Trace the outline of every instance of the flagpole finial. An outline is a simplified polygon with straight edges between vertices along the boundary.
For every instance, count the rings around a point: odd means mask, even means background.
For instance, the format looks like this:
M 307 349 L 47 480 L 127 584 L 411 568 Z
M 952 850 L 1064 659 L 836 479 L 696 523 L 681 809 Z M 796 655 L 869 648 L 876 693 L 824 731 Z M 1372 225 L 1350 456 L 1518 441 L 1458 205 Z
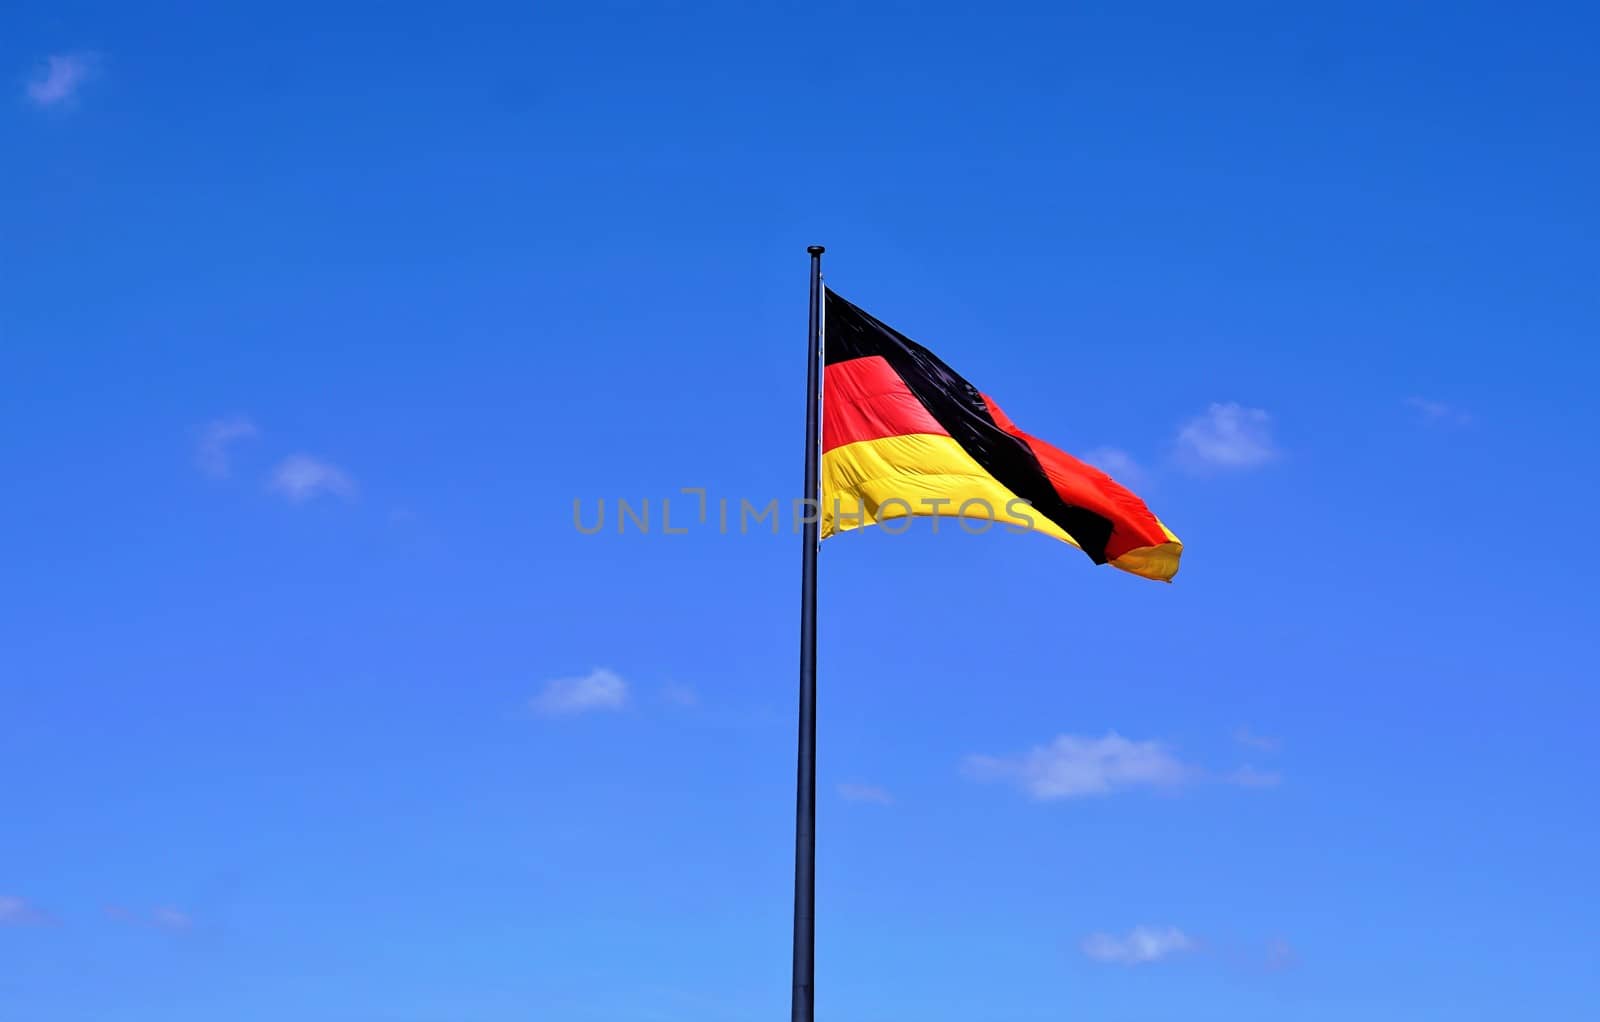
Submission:
M 812 255 L 819 255 L 825 252 L 824 246 L 818 245 L 812 245 L 807 248 L 808 253 Z

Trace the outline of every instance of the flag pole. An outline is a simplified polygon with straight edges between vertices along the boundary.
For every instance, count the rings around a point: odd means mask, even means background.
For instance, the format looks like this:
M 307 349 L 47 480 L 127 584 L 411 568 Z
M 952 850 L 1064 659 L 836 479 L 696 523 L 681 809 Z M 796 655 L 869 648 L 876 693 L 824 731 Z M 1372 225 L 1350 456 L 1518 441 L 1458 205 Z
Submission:
M 790 1022 L 814 1022 L 815 852 L 816 789 L 816 645 L 817 561 L 821 507 L 820 478 L 820 380 L 822 353 L 822 287 L 821 258 L 825 247 L 816 244 L 806 249 L 811 256 L 804 485 L 807 513 L 802 516 L 803 548 L 800 627 L 799 710 L 795 844 L 795 884 L 793 930 L 793 981 Z

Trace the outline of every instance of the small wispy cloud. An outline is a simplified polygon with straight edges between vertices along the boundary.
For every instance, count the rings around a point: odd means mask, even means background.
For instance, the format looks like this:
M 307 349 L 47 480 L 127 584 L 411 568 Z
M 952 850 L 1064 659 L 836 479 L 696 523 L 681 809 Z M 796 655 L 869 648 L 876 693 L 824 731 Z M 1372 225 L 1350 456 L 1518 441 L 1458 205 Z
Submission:
M 698 705 L 699 699 L 697 691 L 690 686 L 677 683 L 669 683 L 662 690 L 662 697 L 667 703 L 680 707 L 692 707 Z
M 1013 782 L 1038 802 L 1103 796 L 1135 789 L 1174 790 L 1190 784 L 1218 784 L 1249 788 L 1268 788 L 1281 784 L 1281 775 L 1247 766 L 1219 772 L 1181 760 L 1162 742 L 1153 740 L 1133 741 L 1113 731 L 1101 737 L 1065 735 L 1016 757 L 970 756 L 963 762 L 964 773 L 978 780 Z
M 1133 966 L 1155 963 L 1174 955 L 1193 951 L 1199 948 L 1199 942 L 1175 926 L 1137 926 L 1125 935 L 1119 936 L 1103 932 L 1093 933 L 1083 939 L 1079 947 L 1084 955 L 1094 961 L 1106 964 Z
M 1112 731 L 1101 738 L 1064 735 L 1019 757 L 1010 758 L 975 755 L 964 761 L 967 774 L 981 780 L 1008 780 L 1018 784 L 1036 800 L 1050 800 L 1100 796 L 1134 788 L 1173 788 L 1191 778 L 1194 770 L 1177 759 L 1162 743 L 1155 741 L 1132 741 Z
M 78 53 L 53 55 L 49 56 L 26 85 L 26 96 L 33 105 L 40 108 L 53 108 L 69 104 L 92 75 L 97 61 L 93 54 Z
M 259 436 L 259 430 L 250 419 L 240 416 L 212 420 L 201 428 L 196 453 L 196 462 L 201 471 L 214 478 L 224 478 L 230 475 L 232 466 L 231 449 L 235 443 Z
M 0 926 L 24 926 L 45 924 L 50 921 L 49 915 L 25 898 L 13 895 L 0 895 Z
M 1263 770 L 1246 765 L 1225 773 L 1218 779 L 1226 783 L 1246 788 L 1271 788 L 1279 786 L 1282 782 L 1282 775 L 1276 771 Z
M 1266 411 L 1233 403 L 1212 403 L 1205 413 L 1187 422 L 1180 428 L 1177 439 L 1178 461 L 1192 471 L 1252 469 L 1273 461 L 1280 454 L 1273 439 L 1271 417 Z
M 1448 403 L 1414 396 L 1408 399 L 1406 404 L 1418 412 L 1426 424 L 1437 426 L 1464 426 L 1472 423 L 1472 415 Z
M 1291 944 L 1285 938 L 1277 937 L 1268 941 L 1264 958 L 1263 967 L 1270 972 L 1280 972 L 1294 967 L 1299 964 L 1299 956 Z
M 186 932 L 192 929 L 194 925 L 194 919 L 188 913 L 171 906 L 158 906 L 149 913 L 149 921 L 154 927 L 170 932 Z
M 626 682 L 613 671 L 603 668 L 596 668 L 587 675 L 579 677 L 556 679 L 546 682 L 539 694 L 531 699 L 529 705 L 534 712 L 543 716 L 567 716 L 596 711 L 614 711 L 624 709 L 628 703 L 628 687 Z
M 1281 739 L 1274 737 L 1256 734 L 1244 725 L 1234 729 L 1233 736 L 1235 742 L 1244 747 L 1267 753 L 1276 753 L 1281 749 L 1282 743 Z
M 346 472 L 337 466 L 306 454 L 294 454 L 283 460 L 274 471 L 269 481 L 269 488 L 285 497 L 292 503 L 303 503 L 323 495 L 330 495 L 351 500 L 357 493 L 356 483 Z
M 893 799 L 891 795 L 885 788 L 875 785 L 845 782 L 838 785 L 837 790 L 840 797 L 846 801 L 882 805 L 889 805 L 893 803 Z
M 1131 454 L 1119 448 L 1109 447 L 1102 447 L 1087 452 L 1080 456 L 1082 460 L 1100 469 L 1119 482 L 1128 486 L 1139 486 L 1147 482 L 1147 472 Z
M 191 931 L 196 924 L 192 915 L 185 911 L 170 905 L 162 905 L 146 910 L 136 910 L 117 905 L 109 905 L 104 908 L 105 917 L 115 922 L 137 927 L 147 927 L 171 933 L 185 933 Z

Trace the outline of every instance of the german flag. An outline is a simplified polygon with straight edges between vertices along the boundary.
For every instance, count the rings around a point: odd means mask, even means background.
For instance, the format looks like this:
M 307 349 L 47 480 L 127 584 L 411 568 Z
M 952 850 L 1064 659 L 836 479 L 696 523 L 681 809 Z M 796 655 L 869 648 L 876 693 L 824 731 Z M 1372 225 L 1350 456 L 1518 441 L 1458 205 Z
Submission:
M 1048 535 L 1081 548 L 1096 564 L 1105 563 L 1143 577 L 1169 582 L 1178 570 L 1182 543 L 1137 497 L 1101 471 L 1018 429 L 995 403 L 924 348 L 829 290 L 825 298 L 821 534 L 823 538 L 870 524 L 917 515 L 938 515 L 987 520 Z

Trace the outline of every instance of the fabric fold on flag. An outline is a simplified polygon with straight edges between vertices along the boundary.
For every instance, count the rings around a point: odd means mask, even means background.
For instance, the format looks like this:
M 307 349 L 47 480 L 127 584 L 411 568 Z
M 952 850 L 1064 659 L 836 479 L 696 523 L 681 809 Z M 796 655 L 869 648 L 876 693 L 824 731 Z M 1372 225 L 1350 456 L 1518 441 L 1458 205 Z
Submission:
M 1018 530 L 1039 532 L 1080 548 L 1097 564 L 1105 563 L 1143 577 L 1169 582 L 1177 572 L 1183 545 L 1140 499 L 1103 472 L 1020 430 L 998 406 L 933 354 L 830 290 L 825 290 L 821 537 L 910 516 L 940 515 L 989 520 Z

